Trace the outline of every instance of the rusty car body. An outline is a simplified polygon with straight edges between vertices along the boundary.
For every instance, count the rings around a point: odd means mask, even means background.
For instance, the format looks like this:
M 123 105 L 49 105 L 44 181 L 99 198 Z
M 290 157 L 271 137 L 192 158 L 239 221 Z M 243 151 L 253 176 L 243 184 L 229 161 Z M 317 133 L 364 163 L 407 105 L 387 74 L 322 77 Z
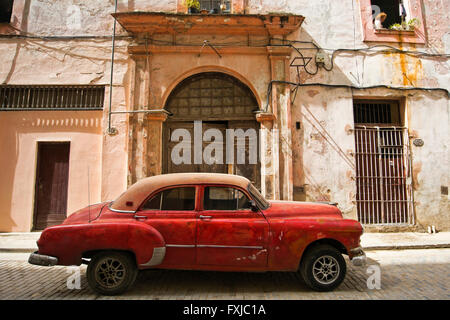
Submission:
M 151 268 L 228 271 L 282 271 L 299 272 L 308 286 L 315 290 L 324 291 L 335 289 L 345 277 L 346 265 L 343 255 L 348 255 L 355 265 L 365 264 L 365 255 L 360 246 L 360 237 L 364 230 L 358 221 L 343 218 L 338 207 L 329 204 L 287 201 L 267 201 L 246 178 L 234 175 L 199 173 L 183 173 L 154 176 L 144 179 L 133 185 L 114 201 L 91 205 L 69 216 L 62 224 L 44 229 L 38 241 L 38 251 L 30 255 L 29 263 L 46 266 L 88 264 L 87 273 L 88 282 L 92 289 L 106 295 L 120 294 L 132 285 L 139 270 Z

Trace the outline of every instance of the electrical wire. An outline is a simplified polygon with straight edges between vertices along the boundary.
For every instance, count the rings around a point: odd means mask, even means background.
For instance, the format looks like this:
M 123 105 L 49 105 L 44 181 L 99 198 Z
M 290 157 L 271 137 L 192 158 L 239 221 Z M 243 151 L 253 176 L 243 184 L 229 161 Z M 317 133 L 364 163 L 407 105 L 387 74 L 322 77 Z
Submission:
M 364 48 L 357 48 L 353 49 L 349 48 L 341 48 L 333 49 L 320 47 L 312 41 L 306 41 L 290 40 L 274 38 L 269 38 L 269 41 L 263 40 L 253 41 L 253 45 L 249 45 L 248 41 L 227 42 L 218 44 L 213 44 L 217 47 L 232 46 L 241 46 L 245 44 L 247 46 L 258 46 L 262 47 L 269 46 L 289 46 L 297 49 L 298 50 L 315 50 L 330 51 L 334 53 L 345 52 L 363 52 L 386 53 L 391 53 L 395 52 L 414 56 L 450 58 L 450 54 L 445 53 L 441 54 L 436 54 L 419 51 L 404 50 L 388 45 L 377 45 Z M 87 35 L 65 36 L 45 36 L 16 34 L 10 34 L 8 35 L 0 35 L 0 39 L 16 38 L 21 39 L 48 40 L 62 40 L 95 39 L 109 40 L 113 37 L 110 35 Z M 155 43 L 173 45 L 172 41 L 153 39 L 150 42 Z M 178 46 L 202 46 L 204 42 L 196 44 L 194 43 L 177 43 Z M 115 39 L 134 39 L 134 37 L 130 35 L 116 35 Z M 308 48 L 298 48 L 293 45 L 297 43 L 300 44 L 310 44 L 314 47 Z M 281 41 L 281 44 L 276 44 L 270 43 L 274 40 Z M 376 48 L 386 48 L 391 50 L 373 50 Z
M 371 52 L 374 54 L 378 54 L 395 53 L 404 54 L 421 58 L 421 57 L 444 58 L 450 58 L 450 54 L 433 54 L 424 52 L 416 51 L 412 51 L 399 49 L 392 46 L 386 45 L 377 45 L 365 48 L 347 49 L 349 48 L 329 49 L 324 49 L 319 47 L 312 42 L 306 42 L 302 41 L 299 43 L 309 43 L 314 45 L 314 48 L 296 48 L 293 44 L 288 42 L 296 43 L 300 41 L 285 40 L 289 43 L 285 44 L 278 44 L 280 45 L 273 44 L 273 46 L 287 46 L 293 48 L 297 52 L 301 59 L 305 62 L 305 58 L 301 51 L 302 50 L 311 50 L 311 49 L 319 51 L 333 51 L 331 56 L 330 63 L 330 67 L 327 67 L 324 63 L 322 66 L 326 71 L 331 72 L 334 68 L 334 62 L 335 58 L 339 53 L 344 52 Z M 302 67 L 303 67 L 306 73 L 310 75 L 315 75 L 318 73 L 319 67 L 316 63 L 316 71 L 309 71 L 306 66 L 306 62 Z M 388 48 L 385 50 L 373 50 L 377 48 Z
M 394 52 L 398 52 L 399 53 L 415 55 L 433 57 L 441 57 L 450 58 L 450 54 L 445 53 L 439 54 L 434 54 L 421 51 L 403 50 L 390 45 L 381 44 L 367 47 L 363 48 L 333 48 L 335 49 L 329 48 L 325 48 L 318 46 L 315 42 L 311 41 L 305 41 L 291 40 L 275 38 L 269 38 L 272 40 L 276 40 L 282 42 L 281 46 L 292 45 L 297 43 L 302 44 L 312 44 L 315 48 L 298 48 L 303 50 L 314 49 L 325 51 L 333 51 L 331 52 L 338 51 L 372 51 L 376 53 L 390 53 L 383 50 L 372 50 L 378 48 L 386 48 L 390 49 Z M 277 46 L 275 43 L 271 45 Z
M 268 110 L 270 103 L 270 99 L 272 95 L 272 90 L 273 84 L 287 84 L 292 86 L 301 87 L 320 86 L 332 88 L 344 88 L 362 90 L 381 88 L 389 89 L 393 90 L 408 91 L 420 90 L 427 91 L 442 91 L 446 92 L 447 96 L 450 97 L 450 91 L 444 88 L 435 88 L 413 87 L 395 87 L 387 85 L 377 85 L 361 87 L 351 85 L 341 84 L 336 84 L 314 83 L 298 83 L 286 81 L 278 80 L 272 80 L 268 85 L 266 105 L 264 112 L 268 112 Z
M 76 40 L 95 39 L 108 40 L 112 39 L 112 35 L 89 35 L 67 36 L 41 36 L 33 35 L 13 34 L 6 34 L 0 35 L 0 39 L 22 39 L 45 40 Z M 116 35 L 115 39 L 131 39 L 134 37 L 127 35 Z

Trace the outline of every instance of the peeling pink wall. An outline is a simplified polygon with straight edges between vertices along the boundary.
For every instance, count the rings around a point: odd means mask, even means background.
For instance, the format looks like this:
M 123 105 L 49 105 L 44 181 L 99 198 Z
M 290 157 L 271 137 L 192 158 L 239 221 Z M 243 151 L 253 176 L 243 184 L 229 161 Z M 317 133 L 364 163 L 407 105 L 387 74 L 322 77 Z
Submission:
M 2 112 L 0 119 L 0 149 L 2 153 L 0 160 L 1 175 L 0 194 L 0 232 L 30 231 L 32 227 L 32 221 L 34 210 L 34 192 L 36 175 L 37 143 L 41 142 L 70 141 L 68 204 L 67 210 L 69 214 L 88 204 L 88 166 L 90 173 L 90 199 L 92 204 L 100 201 L 101 164 L 102 150 L 102 113 L 98 111 L 86 112 L 44 112 L 34 111 L 32 112 Z

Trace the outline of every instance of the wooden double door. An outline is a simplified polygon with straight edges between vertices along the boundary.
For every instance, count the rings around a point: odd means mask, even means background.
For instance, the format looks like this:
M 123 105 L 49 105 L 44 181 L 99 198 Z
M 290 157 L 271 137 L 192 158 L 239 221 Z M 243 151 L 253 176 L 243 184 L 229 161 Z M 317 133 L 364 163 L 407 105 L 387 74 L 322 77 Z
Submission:
M 248 178 L 259 190 L 260 186 L 259 128 L 257 121 L 234 121 L 201 121 L 201 139 L 195 139 L 195 125 L 194 121 L 169 121 L 164 124 L 163 145 L 163 173 L 169 173 L 194 172 L 219 173 L 224 173 L 240 175 Z M 174 148 L 179 148 L 175 150 L 175 156 L 181 156 L 178 152 L 182 141 L 190 151 L 190 155 L 186 158 L 191 160 L 178 163 L 173 158 Z M 233 149 L 233 157 L 227 158 L 227 129 L 231 129 L 238 133 L 233 136 L 233 141 L 228 141 L 228 143 Z M 185 130 L 184 132 L 189 134 L 182 136 L 189 137 L 187 140 L 179 138 L 173 139 L 173 132 L 178 129 Z M 204 134 L 210 129 L 216 129 L 222 139 L 208 138 L 208 134 Z M 245 154 L 245 160 L 238 159 L 240 150 L 244 150 Z M 218 153 L 208 151 L 213 148 L 212 143 L 217 143 L 216 150 L 221 149 Z M 205 159 L 205 155 L 211 154 L 215 160 L 209 162 Z M 240 137 L 238 130 L 242 130 Z

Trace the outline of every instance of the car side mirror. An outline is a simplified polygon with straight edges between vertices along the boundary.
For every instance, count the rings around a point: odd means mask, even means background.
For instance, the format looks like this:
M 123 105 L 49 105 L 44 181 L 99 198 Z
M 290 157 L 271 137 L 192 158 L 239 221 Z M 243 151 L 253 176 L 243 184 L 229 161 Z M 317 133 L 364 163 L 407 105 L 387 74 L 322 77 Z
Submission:
M 259 210 L 259 209 L 256 204 L 254 200 L 251 200 L 250 203 L 250 207 L 253 212 L 258 212 Z

